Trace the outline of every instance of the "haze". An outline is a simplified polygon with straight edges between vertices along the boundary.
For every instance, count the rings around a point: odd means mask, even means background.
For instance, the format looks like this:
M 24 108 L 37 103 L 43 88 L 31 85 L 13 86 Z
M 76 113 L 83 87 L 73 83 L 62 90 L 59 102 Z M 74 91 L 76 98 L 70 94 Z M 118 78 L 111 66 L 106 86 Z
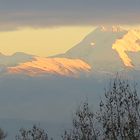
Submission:
M 36 55 L 43 56 L 48 57 L 46 56 L 54 55 L 59 53 L 63 53 L 82 40 L 84 36 L 94 29 L 94 27 L 87 26 L 85 27 L 77 27 L 68 26 L 70 27 L 66 27 L 48 28 L 43 28 L 37 29 L 29 28 L 25 28 L 13 31 L 10 31 L 0 32 L 0 52 L 6 54 L 6 55 L 10 55 L 16 52 L 23 52 Z

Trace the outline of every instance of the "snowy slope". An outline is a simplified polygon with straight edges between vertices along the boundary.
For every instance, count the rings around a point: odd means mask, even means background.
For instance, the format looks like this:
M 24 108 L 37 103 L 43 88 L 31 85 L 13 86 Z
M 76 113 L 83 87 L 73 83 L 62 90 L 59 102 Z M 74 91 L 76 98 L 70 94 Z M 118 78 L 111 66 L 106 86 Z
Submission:
M 24 63 L 22 63 L 19 65 L 14 67 L 10 67 L 8 68 L 8 72 L 12 74 L 15 73 L 13 74 L 23 73 L 32 76 L 43 74 L 56 74 L 66 76 L 75 76 L 79 73 L 84 72 L 89 72 L 91 68 L 90 66 L 81 60 L 77 59 L 73 60 L 74 59 L 58 58 L 47 58 L 35 57 L 33 61 Z
M 116 72 L 122 70 L 126 68 L 138 68 L 140 65 L 140 60 L 139 62 L 140 55 L 139 50 L 140 52 L 140 30 L 126 30 L 121 27 L 117 26 L 110 26 L 106 27 L 99 27 L 97 28 L 83 39 L 81 42 L 63 54 L 57 55 L 57 57 L 62 57 L 74 59 L 77 58 L 83 60 L 89 64 L 94 69 L 92 70 L 103 71 Z

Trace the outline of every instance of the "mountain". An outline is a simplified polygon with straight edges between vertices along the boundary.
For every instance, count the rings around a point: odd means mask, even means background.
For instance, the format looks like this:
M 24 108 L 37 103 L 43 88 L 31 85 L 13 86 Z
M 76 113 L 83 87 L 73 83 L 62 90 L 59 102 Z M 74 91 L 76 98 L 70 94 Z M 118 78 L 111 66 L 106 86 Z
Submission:
M 0 56 L 0 74 L 22 74 L 30 76 L 36 76 L 44 74 L 49 74 L 67 76 L 75 76 L 83 72 L 89 72 L 90 70 L 90 66 L 81 60 L 77 59 L 73 60 L 74 59 L 56 58 L 43 58 L 33 55 L 28 54 L 21 52 L 17 52 L 12 55 L 10 55 L 8 56 L 1 53 Z
M 100 26 L 102 27 L 97 27 L 94 31 L 87 35 L 82 41 L 72 48 L 65 53 L 64 54 L 60 54 L 53 57 L 58 57 L 74 59 L 80 59 L 84 61 L 90 65 L 92 67 L 93 71 L 97 71 L 116 72 L 128 68 L 139 68 L 140 66 L 140 38 L 140 30 L 126 30 L 119 26 L 106 26 L 108 27 Z
M 90 66 L 81 60 L 77 59 L 73 60 L 74 59 L 58 58 L 48 58 L 34 57 L 34 60 L 30 61 L 32 62 L 27 62 L 19 64 L 19 65 L 14 67 L 10 67 L 8 68 L 8 72 L 12 74 L 26 74 L 32 76 L 34 76 L 44 74 L 55 74 L 65 76 L 76 76 L 76 75 L 81 73 L 82 72 L 89 72 L 91 68 Z
M 26 61 L 31 61 L 32 60 L 34 56 L 32 55 L 21 52 L 17 52 L 12 55 L 10 55 L 8 56 L 1 53 L 0 56 L 0 66 L 3 67 L 1 66 L 5 67 L 4 66 L 6 67 L 15 66 L 21 63 L 28 62 Z
M 94 110 L 98 110 L 99 101 L 104 98 L 104 88 L 108 88 L 111 79 L 114 78 L 112 72 L 122 71 L 118 74 L 122 77 L 129 79 L 132 85 L 134 81 L 139 85 L 140 81 L 140 54 L 139 50 L 140 46 L 140 30 L 126 30 L 121 27 L 115 26 L 107 27 L 99 27 L 84 38 L 81 42 L 65 53 L 54 56 L 48 58 L 44 58 L 19 52 L 9 56 L 1 54 L 0 55 L 0 110 L 1 114 L 0 119 L 1 128 L 5 130 L 8 134 L 7 140 L 14 139 L 20 128 L 30 128 L 34 124 L 40 124 L 41 128 L 46 128 L 50 138 L 53 134 L 53 138 L 59 140 L 63 132 L 68 128 L 70 128 L 72 113 L 83 100 L 88 99 L 89 104 L 91 104 Z M 80 76 L 82 71 L 82 75 L 92 74 L 88 76 Z M 137 85 L 138 91 L 140 91 L 140 86 Z M 42 74 L 44 76 L 37 76 Z
M 10 56 L 6 56 L 0 53 L 0 73 L 17 74 L 23 74 L 27 75 L 34 76 L 45 74 L 57 75 L 66 76 L 76 76 L 80 75 L 84 73 L 92 74 L 111 73 L 122 71 L 126 71 L 133 70 L 140 71 L 140 30 L 138 29 L 126 30 L 119 26 L 102 26 L 98 27 L 84 38 L 82 41 L 63 54 L 59 54 L 51 57 L 44 58 L 19 52 L 14 54 Z

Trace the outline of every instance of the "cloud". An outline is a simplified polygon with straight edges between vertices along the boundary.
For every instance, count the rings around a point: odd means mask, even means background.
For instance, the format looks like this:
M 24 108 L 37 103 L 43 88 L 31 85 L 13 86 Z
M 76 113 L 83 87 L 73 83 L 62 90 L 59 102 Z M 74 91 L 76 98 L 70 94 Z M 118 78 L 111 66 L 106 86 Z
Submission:
M 0 1 L 0 30 L 14 30 L 20 27 L 27 26 L 35 27 L 35 28 L 55 26 L 72 25 L 90 25 L 111 24 L 139 24 L 140 22 L 139 14 L 140 12 L 140 7 L 139 9 L 140 1 L 138 0 L 84 0 L 25 0 L 21 1 L 17 0 L 3 0 L 5 1 Z

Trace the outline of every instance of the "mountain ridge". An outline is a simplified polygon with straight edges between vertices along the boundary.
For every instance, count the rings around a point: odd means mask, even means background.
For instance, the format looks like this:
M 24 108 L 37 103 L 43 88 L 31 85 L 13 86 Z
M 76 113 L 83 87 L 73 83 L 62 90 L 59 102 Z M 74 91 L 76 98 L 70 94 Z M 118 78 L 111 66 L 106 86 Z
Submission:
M 0 64 L 1 70 L 11 74 L 19 73 L 23 74 L 30 75 L 51 74 L 55 74 L 65 76 L 71 76 L 81 72 L 87 73 L 89 74 L 97 72 L 112 73 L 122 71 L 126 69 L 131 70 L 135 69 L 140 71 L 140 62 L 137 60 L 140 60 L 140 29 L 127 30 L 122 27 L 118 26 L 99 26 L 85 37 L 84 39 L 65 53 L 49 57 L 43 58 L 33 55 L 28 54 L 21 52 L 17 52 L 10 56 L 8 56 L 1 54 L 0 57 Z
M 31 76 L 45 74 L 56 74 L 64 76 L 76 76 L 78 73 L 83 72 L 90 72 L 91 67 L 89 65 L 82 61 L 78 59 L 73 60 L 64 58 L 56 58 L 50 59 L 52 58 L 47 58 L 35 57 L 33 61 L 20 64 L 20 65 L 14 67 L 10 67 L 8 68 L 8 72 L 13 74 L 13 73 L 17 74 L 19 73 L 23 73 Z
M 140 63 L 135 58 L 135 63 L 133 63 L 131 58 L 129 56 L 130 52 L 132 54 L 133 52 L 133 57 L 139 53 L 140 49 L 140 30 L 138 29 L 131 29 L 126 30 L 119 26 L 109 26 L 105 27 L 101 26 L 97 27 L 94 31 L 89 34 L 79 43 L 65 53 L 63 54 L 57 55 L 57 57 L 71 58 L 72 59 L 79 58 L 89 64 L 93 68 L 97 70 L 115 72 L 119 71 L 123 69 L 129 69 L 130 67 L 135 69 L 135 67 L 139 67 Z M 140 57 L 137 56 L 137 58 L 140 58 Z

